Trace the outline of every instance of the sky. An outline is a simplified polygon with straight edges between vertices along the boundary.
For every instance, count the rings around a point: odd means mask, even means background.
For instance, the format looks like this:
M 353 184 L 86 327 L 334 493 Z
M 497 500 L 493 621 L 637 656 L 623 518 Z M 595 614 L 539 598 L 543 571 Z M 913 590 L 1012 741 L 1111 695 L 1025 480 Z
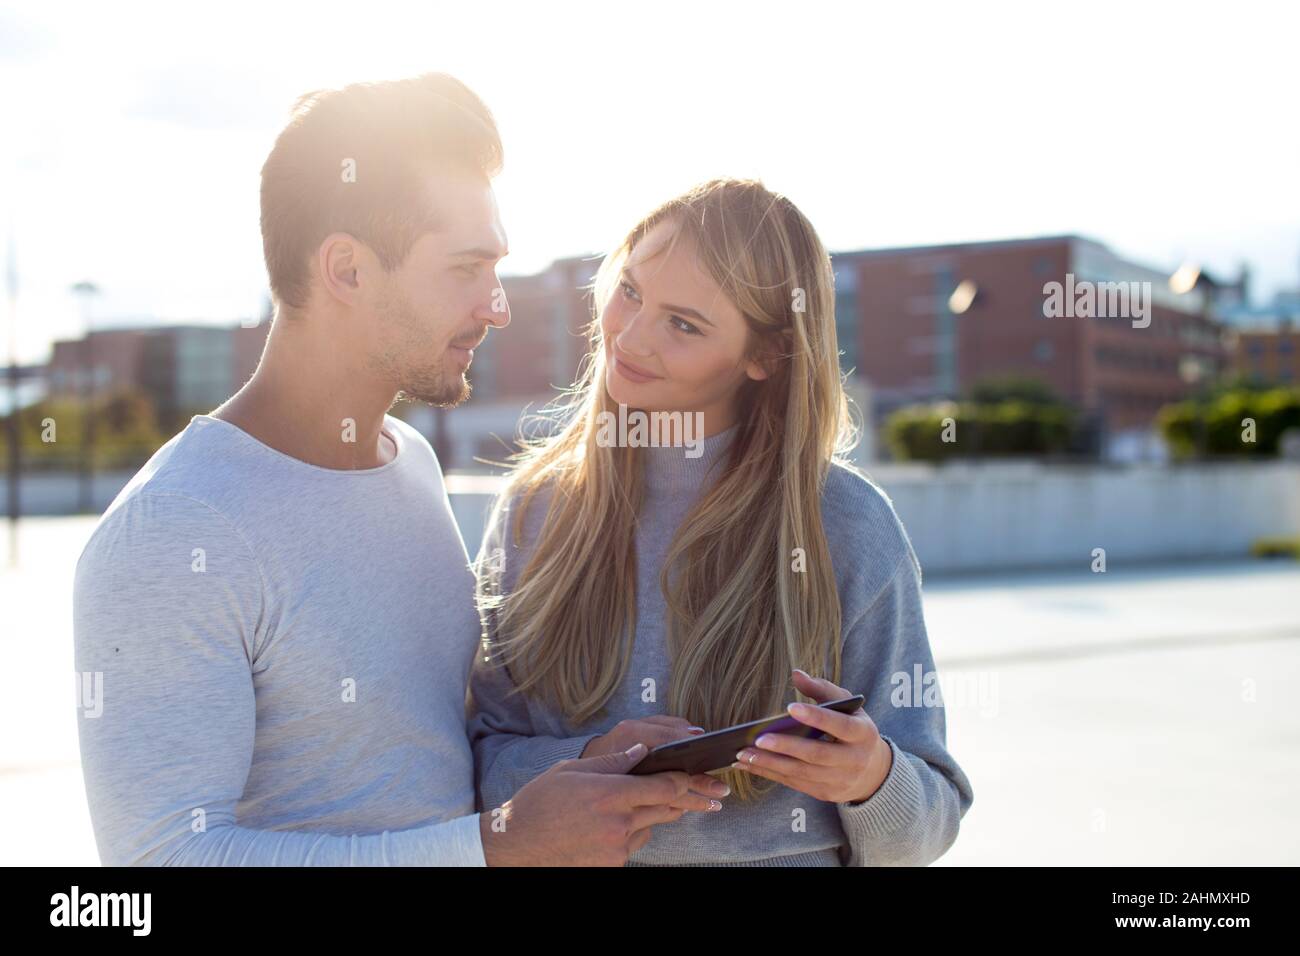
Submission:
M 831 251 L 1069 233 L 1085 235 L 1148 266 L 1171 271 L 1188 260 L 1229 278 L 1249 262 L 1256 299 L 1300 284 L 1300 128 L 1296 120 L 1299 15 L 1281 3 L 892 4 L 799 3 L 418 3 L 60 3 L 0 3 L 0 244 L 14 246 L 19 281 L 15 329 L 20 360 L 43 361 L 53 339 L 81 336 L 86 318 L 68 286 L 84 278 L 101 287 L 88 318 L 97 326 L 142 322 L 231 322 L 260 313 L 267 288 L 258 227 L 258 171 L 296 96 L 306 90 L 443 69 L 461 78 L 489 104 L 502 132 L 507 164 L 495 187 L 512 249 L 502 273 L 534 273 L 558 257 L 602 252 L 649 209 L 697 181 L 720 175 L 757 176 L 801 206 Z

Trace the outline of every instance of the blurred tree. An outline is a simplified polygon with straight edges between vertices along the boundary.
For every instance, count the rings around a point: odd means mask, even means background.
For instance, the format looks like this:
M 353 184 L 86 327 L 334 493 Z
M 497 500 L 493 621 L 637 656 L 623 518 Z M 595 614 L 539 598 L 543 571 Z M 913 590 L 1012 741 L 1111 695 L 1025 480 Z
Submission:
M 124 390 L 95 399 L 91 412 L 95 419 L 96 434 L 93 465 L 97 469 L 125 469 L 140 467 L 167 439 L 158 427 L 152 403 L 146 394 L 133 390 Z M 50 470 L 73 469 L 78 467 L 88 420 L 86 403 L 68 399 L 47 399 L 24 408 L 17 413 L 24 470 Z M 0 460 L 7 464 L 8 450 L 0 451 Z M 0 421 L 8 423 L 7 416 Z
M 985 378 L 971 386 L 969 399 L 976 404 L 991 405 L 1009 401 L 1016 401 L 1032 405 L 1059 406 L 1067 404 L 1045 381 L 1028 376 L 1006 375 Z

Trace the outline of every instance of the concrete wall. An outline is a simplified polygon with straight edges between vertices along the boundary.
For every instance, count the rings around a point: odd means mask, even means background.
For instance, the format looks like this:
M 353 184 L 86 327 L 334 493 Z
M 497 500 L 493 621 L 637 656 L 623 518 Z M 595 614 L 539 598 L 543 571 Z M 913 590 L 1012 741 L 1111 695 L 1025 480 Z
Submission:
M 1245 556 L 1257 538 L 1300 535 L 1300 464 L 1278 462 L 1261 464 L 1100 467 L 1045 466 L 1034 463 L 930 466 L 878 465 L 867 472 L 890 496 L 927 574 L 1039 567 L 1089 566 L 1094 548 L 1105 548 L 1108 569 L 1117 563 Z M 480 492 L 453 494 L 453 506 L 471 554 L 477 549 L 490 496 Z
M 1033 462 L 977 465 L 878 465 L 867 472 L 892 499 L 927 574 L 1036 567 L 1088 566 L 1095 548 L 1105 548 L 1108 568 L 1117 563 L 1245 556 L 1253 541 L 1263 537 L 1300 536 L 1300 462 L 1179 466 L 1045 466 Z M 496 481 L 484 476 L 448 475 L 453 508 L 471 557 L 476 553 Z M 28 475 L 23 484 L 24 514 L 65 514 L 75 512 L 78 486 L 76 474 Z M 96 506 L 102 510 L 131 476 L 128 472 L 95 476 Z
M 1088 565 L 1094 548 L 1105 548 L 1108 568 L 1116 563 L 1241 556 L 1248 554 L 1252 542 L 1265 536 L 1300 536 L 1300 465 L 1286 461 L 1257 464 L 1099 467 L 1043 466 L 1036 463 L 940 467 L 878 466 L 867 473 L 891 496 L 926 572 L 978 571 L 983 569 Z
M 20 484 L 20 502 L 22 515 L 42 516 L 74 514 L 78 511 L 80 479 L 76 472 L 35 472 L 24 474 Z M 102 512 L 112 501 L 133 475 L 133 471 L 95 473 L 92 478 L 94 512 Z M 7 476 L 0 474 L 0 514 L 7 514 Z

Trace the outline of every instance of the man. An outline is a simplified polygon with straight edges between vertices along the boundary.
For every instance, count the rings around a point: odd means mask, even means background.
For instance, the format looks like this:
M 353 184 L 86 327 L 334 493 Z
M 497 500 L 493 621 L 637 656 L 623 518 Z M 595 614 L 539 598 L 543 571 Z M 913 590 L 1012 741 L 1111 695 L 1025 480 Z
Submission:
M 399 395 L 440 405 L 457 405 L 470 393 L 464 374 L 489 327 L 505 328 L 510 315 L 494 269 L 508 249 L 490 184 L 503 154 L 492 115 L 473 93 L 446 74 L 354 86 L 302 96 L 262 169 L 261 218 L 265 256 L 277 312 L 259 368 L 237 395 L 210 415 L 197 416 L 146 464 L 107 510 L 78 563 L 74 602 L 76 669 L 97 700 L 79 718 L 83 769 L 97 842 L 104 864 L 619 864 L 649 839 L 650 827 L 692 810 L 718 809 L 721 784 L 706 775 L 627 776 L 644 748 L 561 764 L 523 787 L 506 806 L 475 814 L 472 754 L 465 735 L 465 685 L 480 635 L 468 556 L 452 517 L 438 462 L 423 436 L 385 413 Z

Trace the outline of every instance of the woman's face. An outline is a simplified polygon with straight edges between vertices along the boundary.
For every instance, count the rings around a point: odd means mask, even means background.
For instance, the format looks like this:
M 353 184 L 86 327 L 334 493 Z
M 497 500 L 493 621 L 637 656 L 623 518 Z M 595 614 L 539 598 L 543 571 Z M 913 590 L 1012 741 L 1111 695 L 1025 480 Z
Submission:
M 759 363 L 745 358 L 750 332 L 742 315 L 698 263 L 692 242 L 683 236 L 674 244 L 675 225 L 664 221 L 651 230 L 633 249 L 601 318 L 606 367 L 605 386 L 614 402 L 646 411 L 702 412 L 706 437 L 734 424 L 736 395 L 747 378 L 762 379 L 767 375 Z

